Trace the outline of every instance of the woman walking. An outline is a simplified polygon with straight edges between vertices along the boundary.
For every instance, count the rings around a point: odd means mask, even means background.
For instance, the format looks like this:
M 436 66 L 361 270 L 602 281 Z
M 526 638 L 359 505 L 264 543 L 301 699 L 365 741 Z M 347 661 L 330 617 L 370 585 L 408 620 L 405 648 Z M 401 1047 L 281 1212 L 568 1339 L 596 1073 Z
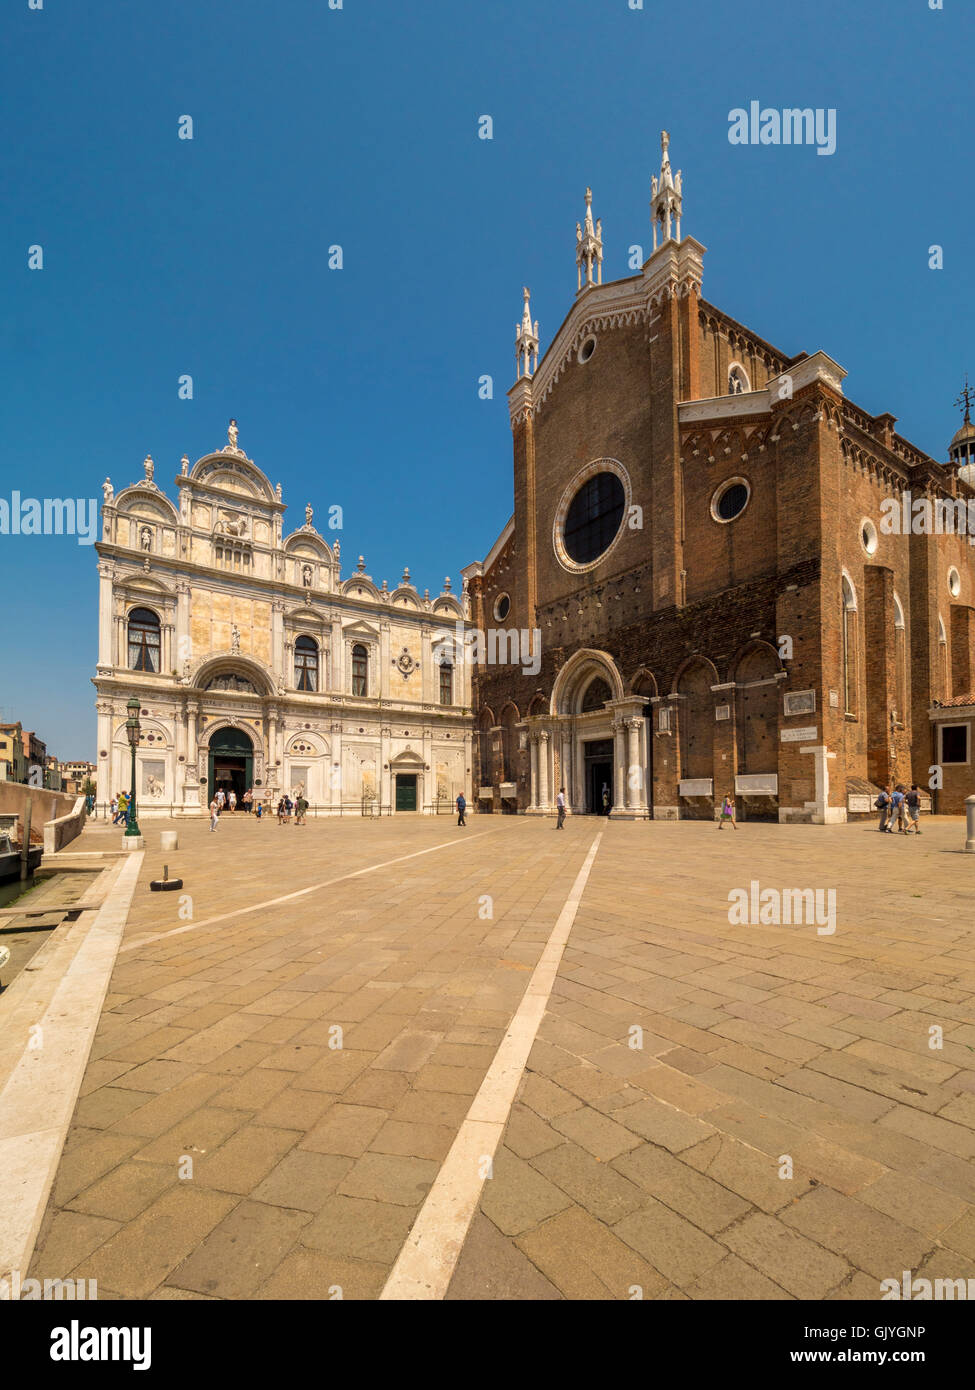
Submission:
M 718 822 L 718 830 L 722 829 L 725 821 L 729 821 L 732 825 L 733 829 L 737 830 L 734 803 L 729 792 L 724 798 L 721 811 L 720 818 Z
M 211 802 L 209 807 L 210 819 L 210 829 L 211 833 L 217 830 L 219 823 L 219 807 L 216 795 Z

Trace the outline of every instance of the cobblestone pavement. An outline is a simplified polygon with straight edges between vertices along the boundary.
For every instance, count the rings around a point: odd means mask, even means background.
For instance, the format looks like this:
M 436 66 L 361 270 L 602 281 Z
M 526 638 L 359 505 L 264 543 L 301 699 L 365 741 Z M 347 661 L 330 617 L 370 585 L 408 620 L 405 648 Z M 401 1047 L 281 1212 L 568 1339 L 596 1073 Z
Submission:
M 925 822 L 924 844 L 860 824 L 827 828 L 746 824 L 736 833 L 700 823 L 555 822 L 475 816 L 466 831 L 446 817 L 263 825 L 241 814 L 210 835 L 205 822 L 177 823 L 182 849 L 165 857 L 188 895 L 147 891 L 162 869 L 158 823 L 147 822 L 143 870 L 30 1274 L 97 1279 L 100 1298 L 377 1298 L 487 1072 L 597 832 L 603 835 L 505 1133 L 449 1287 L 450 1299 L 878 1298 L 884 1277 L 975 1278 L 975 930 L 971 908 L 974 868 L 959 821 Z M 731 925 L 729 891 L 759 888 L 836 890 L 834 933 L 806 925 Z M 91 828 L 78 848 L 104 848 L 106 832 Z

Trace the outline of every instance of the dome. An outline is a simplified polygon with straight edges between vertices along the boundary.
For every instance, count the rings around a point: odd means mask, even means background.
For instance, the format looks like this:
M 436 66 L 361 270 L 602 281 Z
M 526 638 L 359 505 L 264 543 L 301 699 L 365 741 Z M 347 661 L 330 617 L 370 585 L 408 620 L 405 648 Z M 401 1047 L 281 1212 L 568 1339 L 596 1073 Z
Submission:
M 952 449 L 961 444 L 966 443 L 975 439 L 975 425 L 970 421 L 966 421 L 959 429 L 953 437 L 949 448 Z

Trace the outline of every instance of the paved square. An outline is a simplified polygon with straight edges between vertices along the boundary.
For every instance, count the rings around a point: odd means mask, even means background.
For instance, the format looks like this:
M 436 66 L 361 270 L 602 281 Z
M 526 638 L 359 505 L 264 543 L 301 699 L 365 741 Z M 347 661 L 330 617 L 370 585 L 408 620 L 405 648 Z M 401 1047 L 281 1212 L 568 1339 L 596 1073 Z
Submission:
M 829 827 L 747 824 L 734 834 L 703 823 L 631 823 L 575 818 L 558 834 L 551 819 L 476 817 L 462 830 L 449 817 L 323 820 L 298 828 L 225 815 L 216 835 L 202 821 L 178 822 L 181 850 L 165 856 L 184 893 L 149 893 L 148 880 L 161 876 L 160 822 L 147 822 L 145 861 L 30 1272 L 35 1277 L 97 1278 L 100 1298 L 378 1298 L 439 1175 L 454 1174 L 474 1212 L 462 1249 L 444 1249 L 451 1299 L 880 1298 L 880 1279 L 926 1273 L 975 1278 L 975 933 L 970 905 L 974 868 L 959 821 L 925 822 L 924 844 L 861 824 Z M 536 1007 L 525 989 L 550 958 L 559 962 L 494 1158 L 457 1142 L 474 1099 L 499 1094 L 496 1057 L 512 1023 Z M 729 921 L 729 893 L 764 889 L 835 890 L 835 930 Z M 599 843 L 577 905 L 565 918 L 566 902 L 598 835 Z M 545 950 L 559 919 L 571 921 L 563 955 Z M 97 850 L 115 841 L 93 826 L 76 847 Z

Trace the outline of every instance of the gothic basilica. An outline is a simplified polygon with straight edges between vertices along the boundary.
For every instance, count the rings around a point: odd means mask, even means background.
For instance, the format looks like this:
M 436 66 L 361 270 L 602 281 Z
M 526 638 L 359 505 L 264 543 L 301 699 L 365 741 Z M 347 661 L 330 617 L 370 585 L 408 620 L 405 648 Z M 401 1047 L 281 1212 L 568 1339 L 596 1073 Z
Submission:
M 683 176 L 673 173 L 664 132 L 660 173 L 651 182 L 653 250 L 638 274 L 602 284 L 603 239 L 588 193 L 575 247 L 577 292 L 541 358 L 527 290 L 517 341 L 517 378 L 509 393 L 513 451 L 514 514 L 484 560 L 465 569 L 475 627 L 538 630 L 542 650 L 536 675 L 515 664 L 480 664 L 475 672 L 477 799 L 480 810 L 549 812 L 562 785 L 571 812 L 658 819 L 709 818 L 730 794 L 741 818 L 826 823 L 869 812 L 878 785 L 893 779 L 933 788 L 934 810 L 957 811 L 967 793 L 975 706 L 975 562 L 969 536 L 946 527 L 934 534 L 889 526 L 891 515 L 923 498 L 942 514 L 975 514 L 975 433 L 968 416 L 942 464 L 897 434 L 893 414 L 871 415 L 845 396 L 843 369 L 825 351 L 789 356 L 703 298 L 704 245 L 682 231 Z
M 177 505 L 155 484 L 153 459 L 144 462 L 144 477 L 116 494 L 106 478 L 98 565 L 100 585 L 97 690 L 99 788 L 108 795 L 130 786 L 130 751 L 126 731 L 126 701 L 134 694 L 141 702 L 136 786 L 139 816 L 198 814 L 218 787 L 267 799 L 302 791 L 317 815 L 446 810 L 471 777 L 471 670 L 457 644 L 464 629 L 466 594 L 418 592 L 407 570 L 394 590 L 369 578 L 362 557 L 349 577 L 342 579 L 340 541 L 320 533 L 307 506 L 303 525 L 284 536 L 282 494 L 238 445 L 237 424 L 231 420 L 227 445 L 191 466 L 185 456 L 176 482 Z

